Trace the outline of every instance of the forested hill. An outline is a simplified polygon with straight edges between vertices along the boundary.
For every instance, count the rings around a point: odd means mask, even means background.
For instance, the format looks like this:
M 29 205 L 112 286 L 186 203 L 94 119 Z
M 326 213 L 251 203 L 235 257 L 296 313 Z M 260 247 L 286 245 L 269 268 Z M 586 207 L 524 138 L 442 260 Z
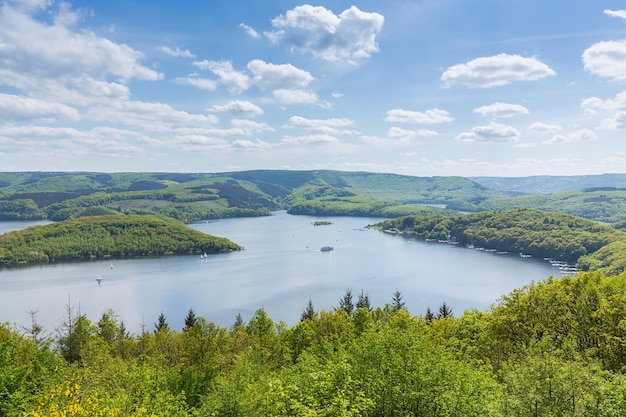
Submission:
M 462 204 L 476 204 L 485 199 L 504 197 L 503 193 L 487 189 L 471 180 L 459 177 L 417 177 L 359 172 L 259 170 L 216 174 L 144 173 L 84 173 L 40 172 L 0 173 L 0 220 L 29 219 L 48 219 L 56 221 L 92 214 L 109 214 L 114 211 L 130 214 L 158 213 L 186 222 L 214 218 L 267 215 L 270 211 L 281 209 L 290 210 L 292 205 L 298 205 L 297 211 L 301 214 L 315 214 L 315 208 L 306 212 L 307 205 L 302 204 L 302 197 L 313 202 L 315 206 L 340 199 L 340 203 L 324 214 L 389 216 L 422 212 L 422 208 L 416 207 L 414 203 L 440 204 L 445 205 L 455 202 Z
M 585 269 L 605 269 L 617 267 L 614 262 L 603 263 L 595 258 L 595 253 L 602 248 L 611 251 L 614 261 L 620 262 L 621 268 L 611 269 L 611 273 L 619 273 L 623 271 L 626 254 L 623 243 L 626 239 L 626 233 L 605 225 L 567 214 L 541 211 L 533 209 L 516 209 L 499 212 L 485 212 L 453 216 L 434 215 L 430 216 L 409 216 L 388 220 L 380 223 L 377 227 L 388 230 L 393 228 L 406 235 L 427 239 L 447 240 L 460 244 L 534 256 L 543 258 L 547 257 L 568 262 L 572 264 L 577 263 Z M 606 259 L 610 255 L 604 254 L 602 259 Z
M 515 208 L 532 208 L 567 213 L 603 222 L 612 223 L 626 220 L 626 175 L 615 174 L 598 176 L 505 178 L 421 177 L 381 173 L 328 171 L 256 170 L 224 173 L 101 173 L 79 172 L 18 172 L 0 173 L 0 220 L 22 220 L 47 219 L 58 221 L 89 215 L 121 213 L 130 214 L 161 214 L 187 223 L 204 219 L 267 215 L 272 211 L 282 209 L 294 214 L 393 217 L 415 214 L 432 214 L 437 210 L 423 205 L 446 207 L 453 210 L 473 212 L 491 210 L 499 211 Z M 566 188 L 571 191 L 557 191 Z
M 65 260 L 85 260 L 99 258 L 112 258 L 182 254 L 206 254 L 237 250 L 241 248 L 226 238 L 211 236 L 191 228 L 176 220 L 147 215 L 110 215 L 108 216 L 91 216 L 19 230 L 0 235 L 0 265 L 12 265 Z
M 469 177 L 473 180 L 487 188 L 505 192 L 510 195 L 531 194 L 544 194 L 562 191 L 579 190 L 610 187 L 615 188 L 626 186 L 626 174 L 603 174 L 599 175 L 550 176 L 507 177 Z

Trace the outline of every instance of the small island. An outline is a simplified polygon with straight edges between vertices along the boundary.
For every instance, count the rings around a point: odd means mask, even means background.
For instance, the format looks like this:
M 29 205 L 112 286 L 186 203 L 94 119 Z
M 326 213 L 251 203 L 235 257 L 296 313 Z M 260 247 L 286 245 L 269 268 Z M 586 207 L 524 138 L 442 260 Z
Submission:
M 208 235 L 192 228 L 177 220 L 153 215 L 104 215 L 83 217 L 41 226 L 36 226 L 0 235 L 0 266 L 7 266 L 75 260 L 88 260 L 92 259 L 194 254 L 208 254 L 241 250 L 240 246 L 225 238 Z
M 329 225 L 334 224 L 331 221 L 327 220 L 317 220 L 319 221 L 314 221 L 313 224 L 315 226 Z

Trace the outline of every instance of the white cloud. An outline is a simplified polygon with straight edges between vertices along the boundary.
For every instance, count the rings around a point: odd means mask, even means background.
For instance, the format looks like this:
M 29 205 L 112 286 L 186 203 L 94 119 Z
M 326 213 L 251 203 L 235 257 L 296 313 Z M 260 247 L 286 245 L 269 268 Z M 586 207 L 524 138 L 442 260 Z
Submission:
M 607 9 L 603 12 L 607 15 L 612 17 L 616 17 L 624 19 L 626 19 L 626 10 L 611 10 Z
M 619 111 L 611 116 L 602 120 L 599 127 L 603 129 L 613 130 L 625 128 L 626 126 L 626 111 Z
M 109 107 L 103 106 L 90 108 L 87 114 L 88 118 L 93 121 L 104 121 L 118 123 L 152 132 L 159 131 L 163 131 L 168 132 L 176 126 L 194 126 L 207 127 L 218 123 L 218 119 L 213 115 L 194 114 L 183 111 L 177 110 L 166 104 L 162 103 L 152 103 L 136 101 L 126 101 L 128 102 L 118 103 Z
M 66 80 L 73 77 L 89 76 L 96 79 L 104 79 L 110 75 L 124 81 L 132 79 L 153 80 L 163 79 L 163 75 L 141 64 L 142 54 L 126 45 L 115 43 L 88 30 L 73 32 L 68 25 L 71 19 L 58 19 L 52 24 L 37 20 L 31 15 L 35 10 L 28 8 L 17 9 L 6 3 L 0 10 L 0 37 L 3 45 L 0 49 L 0 60 L 4 69 L 35 77 L 46 77 Z M 37 7 L 48 7 L 48 3 L 37 2 Z M 65 4 L 60 13 L 70 13 Z
M 593 45 L 584 51 L 582 55 L 585 70 L 595 75 L 613 80 L 626 80 L 626 39 L 619 41 L 609 41 L 599 42 Z
M 210 71 L 217 75 L 221 83 L 225 85 L 231 93 L 238 94 L 246 90 L 250 87 L 250 79 L 248 75 L 240 71 L 234 70 L 232 62 L 228 60 L 214 61 L 203 60 L 203 61 L 194 62 L 193 65 L 201 69 Z
M 314 92 L 302 90 L 288 89 L 278 89 L 273 91 L 273 95 L 278 102 L 282 104 L 316 104 L 318 101 L 317 95 Z
M 433 136 L 437 136 L 439 133 L 435 131 L 425 129 L 411 130 L 401 128 L 397 127 L 391 127 L 388 131 L 387 136 L 390 138 L 405 140 L 409 140 L 414 139 L 418 137 Z
M 260 36 L 256 30 L 255 30 L 251 27 L 243 23 L 240 23 L 239 27 L 243 29 L 249 36 L 255 39 L 259 38 Z
M 557 125 L 552 125 L 539 122 L 535 122 L 528 127 L 528 130 L 534 133 L 543 134 L 553 134 L 558 132 L 562 130 L 562 127 Z
M 161 46 L 159 49 L 164 53 L 171 56 L 176 57 L 191 58 L 195 58 L 195 55 L 193 54 L 188 50 L 182 50 L 177 47 L 173 49 L 167 46 Z
M 278 88 L 287 89 L 297 89 L 307 87 L 315 78 L 308 72 L 298 68 L 290 64 L 276 64 L 268 63 L 262 60 L 251 60 L 247 65 L 248 70 L 253 74 L 253 81 L 255 85 L 264 90 L 269 90 Z
M 288 136 L 282 139 L 281 142 L 282 144 L 295 145 L 317 145 L 330 144 L 340 142 L 336 137 L 329 135 L 308 135 L 306 136 Z
M 396 123 L 429 124 L 437 124 L 449 122 L 454 120 L 446 110 L 435 108 L 423 112 L 419 112 L 400 109 L 395 109 L 388 111 L 385 121 Z
M 77 109 L 58 103 L 52 103 L 34 99 L 13 95 L 4 94 L 0 93 L 0 120 L 10 121 L 21 120 L 19 121 L 42 119 L 55 119 L 59 118 L 64 119 L 79 120 L 80 115 Z
M 581 107 L 586 114 L 594 114 L 600 111 L 613 111 L 622 109 L 626 109 L 626 91 L 617 94 L 615 99 L 609 99 L 603 100 L 597 97 L 592 97 L 584 99 L 581 103 Z
M 353 125 L 355 121 L 346 118 L 316 119 L 309 119 L 299 116 L 292 116 L 284 127 L 287 128 L 297 128 L 306 130 L 313 133 L 330 135 L 347 134 L 353 134 L 358 133 L 351 130 L 342 129 Z
M 460 141 L 469 142 L 515 142 L 519 140 L 520 134 L 518 130 L 511 126 L 493 122 L 488 125 L 478 126 L 473 127 L 470 132 L 464 132 L 458 135 L 455 139 Z
M 377 52 L 378 48 L 376 37 L 382 28 L 384 21 L 384 17 L 377 13 L 364 12 L 353 6 L 337 15 L 322 6 L 312 6 L 307 4 L 296 7 L 285 14 L 273 19 L 272 24 L 275 30 L 264 34 L 274 43 L 284 42 L 293 51 L 298 51 L 311 54 L 316 57 L 331 61 L 347 60 L 353 62 L 370 57 L 372 53 Z
M 521 105 L 515 104 L 497 102 L 492 104 L 479 107 L 474 109 L 473 112 L 479 114 L 486 117 L 503 118 L 507 118 L 515 116 L 529 114 L 529 110 L 525 107 Z
M 473 88 L 487 88 L 506 85 L 516 81 L 532 81 L 541 79 L 556 74 L 551 68 L 534 57 L 529 58 L 501 53 L 494 56 L 477 58 L 464 64 L 458 64 L 450 67 L 442 74 L 441 79 L 446 85 L 461 84 Z
M 235 100 L 223 105 L 215 105 L 210 108 L 209 107 L 209 111 L 218 112 L 225 112 L 238 114 L 247 116 L 252 117 L 261 115 L 264 113 L 263 109 L 256 105 L 248 101 Z
M 270 149 L 275 146 L 265 141 L 257 140 L 253 141 L 242 139 L 238 139 L 233 142 L 232 145 L 234 149 L 242 150 L 247 151 L 265 151 Z
M 542 143 L 548 144 L 567 143 L 585 141 L 594 141 L 598 139 L 597 135 L 592 130 L 588 129 L 580 129 L 576 131 L 566 134 L 557 134 L 553 136 Z
M 194 74 L 192 74 L 186 77 L 179 77 L 174 79 L 173 82 L 180 85 L 188 85 L 193 86 L 199 89 L 211 91 L 215 91 L 217 88 L 217 81 L 208 79 L 201 78 Z

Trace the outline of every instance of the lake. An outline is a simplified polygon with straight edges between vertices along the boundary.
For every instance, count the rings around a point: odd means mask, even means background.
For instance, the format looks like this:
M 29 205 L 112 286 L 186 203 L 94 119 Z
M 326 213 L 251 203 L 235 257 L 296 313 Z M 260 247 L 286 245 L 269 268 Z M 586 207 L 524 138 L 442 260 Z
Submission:
M 206 233 L 228 238 L 245 247 L 243 251 L 212 255 L 200 260 L 200 255 L 67 263 L 0 269 L 0 322 L 9 322 L 21 327 L 30 325 L 29 311 L 36 310 L 38 320 L 50 334 L 64 320 L 68 304 L 96 322 L 105 310 L 112 309 L 132 333 L 139 333 L 143 325 L 151 332 L 160 313 L 164 313 L 170 326 L 179 330 L 190 307 L 196 314 L 225 327 L 231 326 L 239 312 L 246 322 L 258 308 L 263 307 L 273 320 L 295 325 L 310 298 L 316 310 L 335 308 L 347 289 L 352 289 L 355 304 L 361 290 L 368 294 L 373 306 L 382 306 L 391 301 L 394 291 L 399 290 L 411 315 L 424 314 L 428 306 L 435 312 L 444 301 L 458 315 L 470 308 L 486 310 L 501 296 L 532 281 L 560 275 L 560 271 L 545 260 L 473 250 L 453 245 L 411 239 L 364 228 L 381 220 L 373 218 L 292 216 L 278 211 L 270 217 L 225 219 L 196 223 L 189 226 Z M 2 222 L 0 233 L 46 222 Z M 314 220 L 330 220 L 333 224 L 314 226 Z M 321 246 L 333 246 L 333 251 L 320 251 Z M 102 283 L 95 282 L 98 275 L 102 275 Z

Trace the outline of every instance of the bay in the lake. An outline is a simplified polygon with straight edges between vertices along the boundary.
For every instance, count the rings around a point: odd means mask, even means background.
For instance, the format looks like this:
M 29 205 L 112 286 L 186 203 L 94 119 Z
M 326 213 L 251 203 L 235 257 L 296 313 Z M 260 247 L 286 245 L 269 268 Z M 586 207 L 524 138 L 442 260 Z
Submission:
M 197 223 L 190 226 L 206 233 L 226 237 L 245 247 L 243 251 L 208 256 L 205 260 L 195 256 L 182 256 L 69 263 L 0 269 L 0 322 L 9 322 L 21 327 L 30 325 L 29 311 L 37 311 L 37 319 L 50 332 L 62 322 L 69 304 L 96 322 L 105 310 L 112 309 L 132 333 L 139 333 L 143 323 L 146 330 L 153 330 L 159 314 L 164 313 L 170 326 L 180 329 L 190 308 L 198 315 L 221 326 L 230 327 L 239 312 L 246 322 L 258 308 L 263 307 L 274 320 L 294 325 L 310 298 L 316 310 L 335 308 L 347 288 L 352 290 L 355 302 L 361 290 L 368 294 L 373 306 L 382 306 L 391 300 L 394 292 L 399 289 L 411 315 L 424 314 L 428 306 L 435 312 L 444 301 L 458 315 L 470 307 L 485 311 L 501 296 L 532 281 L 542 280 L 551 275 L 560 276 L 559 270 L 544 260 L 473 250 L 453 245 L 420 241 L 364 228 L 381 219 L 350 217 L 329 217 L 330 225 L 313 226 L 316 217 L 287 215 L 284 211 L 267 217 L 227 219 Z M 0 222 L 0 233 L 24 227 L 34 223 Z M 334 250 L 326 252 L 320 251 L 321 246 L 332 246 Z M 100 285 L 95 281 L 98 275 L 103 276 Z

